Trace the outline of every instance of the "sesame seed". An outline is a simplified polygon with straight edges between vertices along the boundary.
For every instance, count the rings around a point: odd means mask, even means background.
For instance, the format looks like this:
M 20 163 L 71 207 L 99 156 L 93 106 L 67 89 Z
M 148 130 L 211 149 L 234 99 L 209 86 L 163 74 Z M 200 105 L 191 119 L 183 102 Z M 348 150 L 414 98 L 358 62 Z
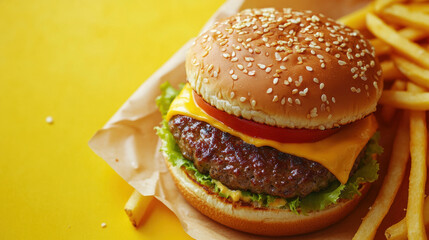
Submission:
M 230 98 L 234 98 L 235 94 L 236 93 L 232 91 L 231 93 L 230 91 Z
M 323 55 L 318 54 L 317 57 L 320 59 L 324 59 Z
M 268 94 L 272 93 L 273 89 L 272 88 L 268 88 L 266 92 Z
M 267 67 L 265 71 L 268 73 L 272 70 L 271 69 L 270 67 Z
M 313 80 L 315 83 L 319 83 L 319 80 L 317 78 L 313 78 Z
M 235 74 L 231 75 L 231 76 L 233 80 L 237 80 L 238 78 L 239 77 Z
M 276 94 L 273 98 L 272 102 L 277 102 L 279 98 L 278 97 Z
M 295 103 L 298 105 L 302 104 L 301 103 L 299 99 L 295 99 Z
M 101 227 L 104 228 L 108 225 L 104 222 L 102 224 L 101 222 Z
M 47 116 L 45 120 L 48 124 L 52 124 L 53 122 L 53 117 L 51 116 Z
M 253 66 L 253 64 L 254 63 L 250 62 L 247 64 L 247 68 L 248 66 L 249 68 Z
M 255 75 L 255 71 L 253 70 L 251 71 L 249 71 L 248 74 L 250 76 L 254 76 Z
M 322 94 L 321 97 L 322 102 L 326 102 L 327 100 L 327 96 L 324 94 Z
M 341 60 L 340 61 L 339 59 L 338 64 L 342 66 L 342 65 L 346 65 L 346 62 Z
M 323 89 L 325 85 L 323 84 L 325 83 L 320 83 L 320 86 L 319 86 L 321 90 Z
M 254 58 L 250 57 L 245 57 L 245 61 L 249 62 L 253 62 L 254 60 Z
M 246 101 L 246 97 L 240 97 L 239 101 L 240 99 L 240 102 L 245 102 Z
M 251 104 L 253 108 L 254 106 L 255 108 L 256 102 L 255 100 L 251 100 Z
M 204 57 L 208 55 L 209 53 L 210 52 L 206 50 L 202 55 L 202 57 Z
M 238 69 L 243 70 L 244 69 L 243 65 L 239 64 L 237 65 Z
M 321 67 L 324 68 L 325 68 L 325 63 L 321 63 Z
M 340 58 L 340 54 L 336 53 L 338 54 L 335 54 L 336 59 L 337 58 Z
M 273 80 L 273 84 L 277 85 L 276 84 L 278 83 L 279 79 L 280 78 L 274 78 Z
M 229 72 L 229 74 L 233 74 L 234 72 L 234 70 L 232 68 Z
M 333 103 L 336 103 L 336 101 L 335 97 L 332 97 L 331 99 Z
M 239 58 L 235 57 L 231 59 L 231 62 L 235 62 L 239 60 L 237 59 Z
M 275 52 L 275 57 L 277 61 L 281 61 L 282 59 L 282 58 L 278 52 Z
M 207 69 L 208 72 L 210 72 L 213 68 L 214 67 L 213 64 L 210 64 L 208 68 Z
M 223 53 L 223 57 L 228 58 L 230 58 L 230 54 L 226 53 Z
M 302 96 L 306 96 L 307 92 L 308 92 L 308 88 L 303 89 L 305 90 L 299 92 L 299 95 Z
M 292 92 L 292 94 L 294 94 L 298 93 L 299 90 L 297 89 L 293 89 Z
M 214 71 L 213 74 L 213 75 L 215 78 L 218 77 L 218 71 Z
M 282 65 L 281 64 L 280 69 L 285 70 L 286 70 L 286 67 Z
M 375 82 L 374 80 L 373 85 L 375 88 L 376 89 L 378 90 L 378 85 L 376 81 Z
M 289 97 L 288 100 L 288 102 L 292 104 L 293 102 L 292 98 Z
M 267 67 L 263 64 L 257 64 L 259 68 L 264 69 Z
M 286 101 L 285 97 L 283 97 L 281 101 L 281 104 L 284 105 Z
M 312 70 L 313 72 L 313 68 L 309 66 L 306 66 L 306 70 L 311 72 Z
M 289 85 L 289 82 L 286 80 L 284 80 L 284 83 L 285 85 Z

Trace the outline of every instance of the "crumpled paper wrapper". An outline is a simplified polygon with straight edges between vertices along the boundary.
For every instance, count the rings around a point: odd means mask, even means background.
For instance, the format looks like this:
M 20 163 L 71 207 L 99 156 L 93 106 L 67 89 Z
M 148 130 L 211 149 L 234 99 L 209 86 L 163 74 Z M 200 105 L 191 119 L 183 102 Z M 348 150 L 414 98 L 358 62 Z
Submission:
M 169 173 L 159 150 L 160 142 L 154 131 L 154 127 L 159 125 L 162 118 L 155 105 L 155 98 L 160 94 L 159 85 L 167 80 L 175 86 L 186 80 L 185 69 L 185 55 L 192 42 L 192 38 L 157 71 L 148 79 L 138 89 L 113 116 L 102 129 L 98 131 L 89 143 L 94 152 L 104 159 L 116 172 L 143 195 L 154 196 L 163 203 L 176 214 L 186 232 L 195 239 L 273 239 L 248 234 L 231 229 L 215 222 L 201 214 L 186 202 L 177 189 Z M 365 5 L 368 1 L 346 0 L 331 1 L 301 0 L 297 1 L 289 0 L 272 0 L 268 1 L 248 0 L 230 0 L 223 4 L 207 23 L 203 30 L 216 21 L 232 15 L 245 8 L 260 7 L 290 7 L 304 10 L 308 9 L 323 13 L 333 18 L 337 18 Z M 338 223 L 326 229 L 311 234 L 289 237 L 285 237 L 281 239 L 351 239 L 375 197 L 381 181 L 378 181 L 371 189 L 367 196 L 353 213 Z M 387 154 L 382 155 L 381 164 L 389 157 L 392 134 L 388 128 L 381 127 L 383 139 Z M 391 224 L 396 222 L 404 215 L 402 211 L 395 215 L 388 216 L 387 221 Z M 377 238 L 383 236 L 382 231 Z

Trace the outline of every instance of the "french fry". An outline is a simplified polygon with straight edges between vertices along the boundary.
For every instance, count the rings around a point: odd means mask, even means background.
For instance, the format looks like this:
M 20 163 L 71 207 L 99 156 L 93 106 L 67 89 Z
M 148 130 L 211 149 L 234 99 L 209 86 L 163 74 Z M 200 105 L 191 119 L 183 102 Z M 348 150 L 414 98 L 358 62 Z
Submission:
M 131 222 L 133 226 L 137 228 L 139 225 L 149 205 L 153 199 L 153 197 L 149 196 L 144 196 L 140 194 L 137 190 L 134 190 L 134 191 L 130 197 L 125 205 L 124 209 Z
M 374 35 L 390 45 L 391 46 L 402 55 L 403 55 L 429 69 L 429 52 L 417 44 L 412 42 L 406 38 L 402 36 L 396 31 L 392 28 L 386 24 L 379 18 L 371 13 L 367 13 L 367 22 L 368 28 Z
M 374 3 L 374 9 L 376 12 L 380 12 L 381 11 L 385 8 L 392 4 L 399 2 L 403 2 L 405 0 L 376 0 Z
M 413 63 L 403 58 L 398 56 L 394 56 L 393 58 L 395 64 L 401 73 L 405 75 L 407 78 L 415 83 L 424 87 L 429 88 L 429 71 L 428 69 L 424 69 Z
M 407 27 L 400 30 L 398 32 L 400 35 L 412 41 L 420 40 L 429 35 L 429 32 L 426 32 L 422 30 Z M 374 39 L 370 40 L 372 45 L 374 46 L 376 53 L 377 57 L 378 56 L 389 53 L 391 49 L 389 45 L 385 43 L 381 40 L 376 38 L 377 39 Z
M 394 140 L 393 148 L 388 169 L 380 190 L 375 201 L 367 214 L 364 218 L 358 230 L 352 239 L 357 240 L 373 239 L 376 233 L 377 229 L 389 210 L 393 202 L 401 184 L 405 174 L 406 165 L 409 157 L 410 149 L 409 140 L 410 142 L 409 123 L 409 116 L 404 112 Z
M 390 123 L 396 111 L 397 110 L 393 107 L 385 105 L 381 110 L 381 114 L 382 118 L 385 123 Z M 395 81 L 391 87 L 390 90 L 395 90 L 402 91 L 406 89 L 406 84 L 404 81 L 397 79 L 399 80 L 395 80 Z
M 388 60 L 381 62 L 381 66 L 383 73 L 384 79 L 387 80 L 391 80 L 401 78 L 403 77 L 402 73 L 399 71 L 392 60 Z
M 427 2 L 425 3 L 413 3 L 406 6 L 410 11 L 419 11 L 425 13 L 429 13 L 429 3 Z
M 418 28 L 427 31 L 429 31 L 429 15 L 419 11 L 413 11 L 406 7 L 406 6 L 399 4 L 394 4 L 382 10 L 382 15 L 392 21 L 406 26 L 411 26 L 414 28 Z
M 367 13 L 369 12 L 373 12 L 373 4 L 371 3 L 366 6 L 358 10 L 340 18 L 337 21 L 342 23 L 352 28 L 357 29 L 364 29 L 366 28 L 365 19 Z
M 391 51 L 391 47 L 390 46 L 379 39 L 371 39 L 370 41 L 373 46 L 375 50 L 376 56 L 380 56 L 389 53 Z
M 393 225 L 387 229 L 386 228 L 385 234 L 386 238 L 390 240 L 402 240 L 407 238 L 407 229 L 406 220 L 405 218 Z M 426 197 L 424 203 L 424 214 L 423 212 L 424 218 L 424 223 L 426 227 L 429 226 L 429 197 Z
M 391 106 L 397 108 L 413 110 L 424 111 L 429 110 L 429 92 L 419 93 L 413 93 L 405 91 L 384 90 L 380 99 L 379 104 Z
M 427 137 L 426 114 L 424 111 L 410 111 L 410 145 L 411 165 L 409 181 L 409 188 L 407 209 L 406 216 L 406 220 L 408 232 L 408 239 L 427 239 L 425 230 L 423 214 L 424 205 L 425 189 L 427 166 L 426 167 L 427 147 Z M 409 92 L 422 92 L 423 89 L 409 82 L 407 86 Z

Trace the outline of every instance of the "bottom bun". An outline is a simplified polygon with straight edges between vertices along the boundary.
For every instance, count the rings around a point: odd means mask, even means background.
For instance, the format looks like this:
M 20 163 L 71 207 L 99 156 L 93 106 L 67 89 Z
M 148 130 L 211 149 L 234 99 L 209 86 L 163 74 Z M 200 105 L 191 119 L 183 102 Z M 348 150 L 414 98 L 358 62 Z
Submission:
M 367 192 L 370 185 L 369 183 L 363 184 L 360 189 L 361 195 L 349 200 L 343 200 L 336 204 L 323 210 L 310 212 L 306 214 L 296 214 L 287 209 L 279 209 L 257 208 L 236 202 L 232 202 L 210 191 L 198 183 L 193 179 L 181 168 L 172 166 L 165 155 L 164 156 L 168 167 L 178 188 L 187 201 L 195 208 L 208 217 L 228 227 L 245 232 L 259 235 L 272 236 L 279 236 L 303 234 L 315 231 L 326 227 L 333 224 L 346 216 L 352 211 Z

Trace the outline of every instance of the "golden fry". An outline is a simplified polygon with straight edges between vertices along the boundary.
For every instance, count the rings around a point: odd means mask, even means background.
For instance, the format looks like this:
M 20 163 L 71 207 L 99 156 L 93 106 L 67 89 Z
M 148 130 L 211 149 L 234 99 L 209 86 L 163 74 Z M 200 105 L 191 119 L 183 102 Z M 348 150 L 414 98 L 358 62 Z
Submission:
M 386 230 L 385 233 L 386 238 L 390 240 L 399 240 L 406 239 L 407 237 L 407 230 L 406 219 L 404 218 L 399 222 L 393 225 Z M 426 197 L 426 198 L 424 202 L 424 214 L 423 212 L 425 226 L 429 226 L 429 197 Z
M 397 110 L 393 107 L 385 105 L 381 110 L 381 114 L 382 118 L 385 123 L 390 123 L 396 111 Z M 395 80 L 395 81 L 391 87 L 390 90 L 395 90 L 402 91 L 406 89 L 406 84 L 404 81 L 397 79 L 399 80 Z
M 402 2 L 404 2 L 404 0 L 376 0 L 374 3 L 374 9 L 376 12 L 380 12 L 381 11 L 385 8 L 395 3 Z
M 425 230 L 423 214 L 425 191 L 426 175 L 427 137 L 426 114 L 424 111 L 410 111 L 410 143 L 411 165 L 409 181 L 409 188 L 407 209 L 406 216 L 406 220 L 408 232 L 408 239 L 427 239 Z M 415 93 L 416 92 L 422 92 L 423 89 L 411 83 L 407 83 L 408 91 Z
M 407 8 L 412 11 L 417 11 L 425 13 L 429 13 L 429 3 L 427 2 L 423 3 L 414 3 L 406 5 Z
M 384 90 L 380 99 L 379 104 L 391 106 L 397 108 L 424 111 L 429 110 L 429 92 L 421 93 L 413 93 L 405 91 Z
M 367 13 L 369 12 L 373 12 L 373 4 L 368 4 L 368 5 L 358 10 L 340 18 L 340 19 L 336 20 L 352 28 L 357 29 L 365 29 L 366 27 L 365 18 Z
M 429 35 L 429 32 L 426 32 L 422 30 L 410 28 L 404 28 L 400 30 L 399 29 L 398 33 L 409 40 L 414 41 L 422 39 L 427 36 Z M 391 47 L 380 39 L 373 39 L 372 38 L 371 43 L 374 47 L 376 52 L 377 57 L 378 56 L 389 53 L 391 49 Z
M 367 214 L 363 220 L 358 230 L 352 239 L 359 240 L 373 239 L 380 224 L 388 212 L 394 200 L 404 177 L 407 161 L 409 157 L 410 149 L 409 140 L 410 142 L 409 123 L 409 116 L 404 111 L 399 127 L 398 127 L 394 142 L 393 149 L 388 169 L 380 190 L 375 201 Z
M 367 21 L 368 29 L 376 36 L 391 46 L 397 51 L 408 58 L 413 60 L 414 62 L 419 63 L 424 67 L 429 68 L 429 52 L 420 46 L 414 43 L 402 36 L 396 31 L 392 28 L 386 24 L 379 18 L 371 13 L 367 13 Z
M 407 78 L 415 83 L 424 87 L 429 88 L 429 71 L 428 69 L 424 69 L 413 63 L 403 58 L 398 56 L 394 56 L 393 58 L 395 64 L 401 73 L 405 75 Z
M 124 208 L 125 211 L 131 222 L 134 227 L 138 227 L 138 226 L 144 215 L 150 203 L 153 199 L 153 197 L 149 196 L 143 196 L 136 190 L 134 190 L 134 191 L 127 202 Z
M 382 15 L 392 21 L 399 24 L 410 27 L 422 29 L 422 30 L 429 31 L 429 15 L 419 11 L 413 11 L 403 5 L 399 4 L 394 4 L 382 10 Z
M 385 80 L 391 80 L 396 79 L 404 77 L 403 76 L 399 70 L 397 68 L 392 60 L 386 60 L 381 63 L 381 67 L 383 72 L 383 76 Z

